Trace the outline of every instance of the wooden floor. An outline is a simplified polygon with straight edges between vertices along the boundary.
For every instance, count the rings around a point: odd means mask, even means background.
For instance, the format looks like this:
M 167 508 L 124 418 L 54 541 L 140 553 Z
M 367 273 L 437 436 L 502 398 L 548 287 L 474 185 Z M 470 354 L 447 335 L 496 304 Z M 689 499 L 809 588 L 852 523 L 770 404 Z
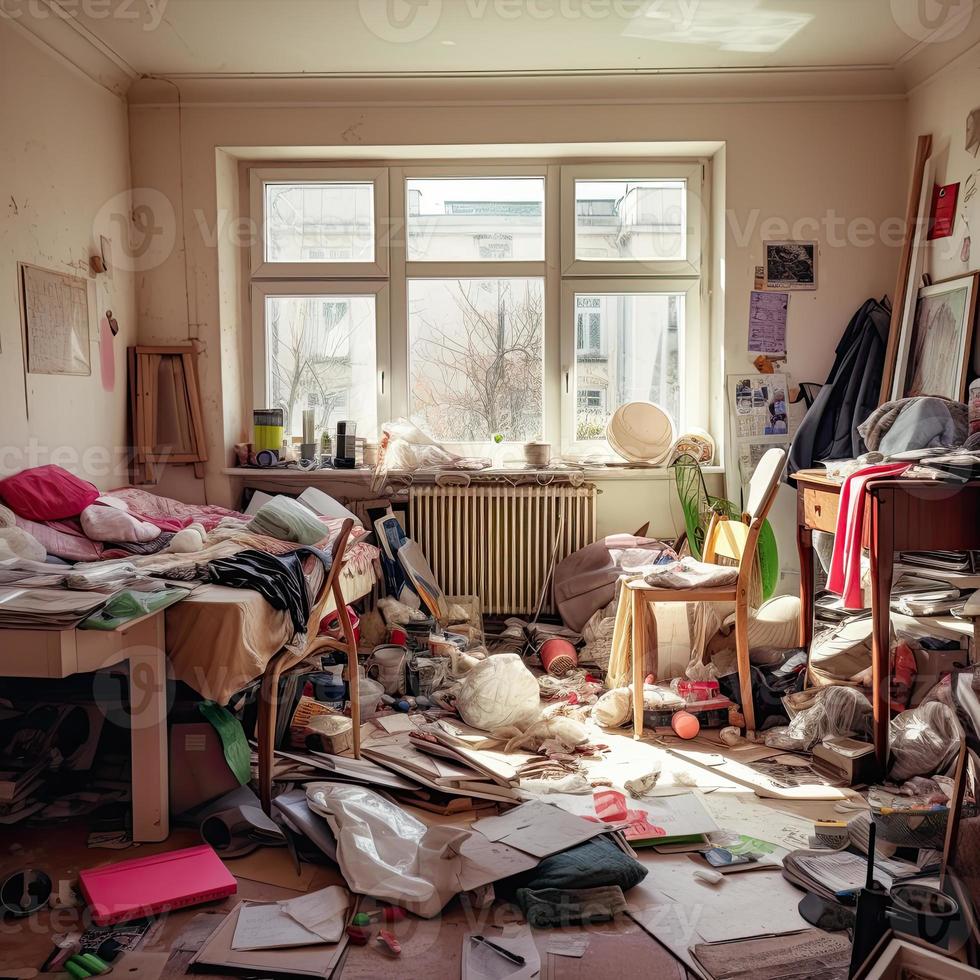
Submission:
M 238 895 L 216 904 L 181 910 L 157 920 L 139 951 L 122 955 L 114 965 L 113 976 L 147 980 L 183 976 L 192 951 L 239 899 L 274 901 L 344 881 L 335 867 L 302 864 L 300 878 L 286 849 L 265 849 L 254 855 L 227 863 L 239 882 Z M 404 949 L 400 958 L 394 958 L 379 945 L 350 948 L 339 976 L 344 980 L 374 980 L 397 973 L 399 980 L 459 978 L 462 943 L 466 933 L 477 932 L 492 938 L 506 925 L 523 921 L 519 909 L 499 901 L 484 911 L 470 908 L 456 898 L 438 919 L 424 920 L 412 917 L 393 927 Z M 625 916 L 615 922 L 581 929 L 537 930 L 535 936 L 542 960 L 541 980 L 593 980 L 630 975 L 655 976 L 663 980 L 686 980 L 691 974 L 659 944 Z M 27 867 L 45 871 L 55 883 L 62 879 L 73 880 L 82 869 L 201 843 L 194 830 L 175 830 L 166 842 L 116 851 L 87 848 L 85 818 L 76 822 L 39 829 L 3 828 L 0 863 L 2 877 Z M 55 934 L 82 930 L 85 925 L 82 909 L 43 911 L 26 919 L 0 922 L 0 979 L 10 971 L 39 968 L 51 951 Z M 590 944 L 582 960 L 546 953 L 550 939 L 586 936 Z

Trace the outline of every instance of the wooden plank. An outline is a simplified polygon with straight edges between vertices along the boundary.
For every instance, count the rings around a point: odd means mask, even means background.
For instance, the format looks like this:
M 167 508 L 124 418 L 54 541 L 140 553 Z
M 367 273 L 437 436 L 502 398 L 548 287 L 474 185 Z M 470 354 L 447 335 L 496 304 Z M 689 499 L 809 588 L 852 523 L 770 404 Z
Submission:
M 907 206 L 903 243 L 893 301 L 888 341 L 886 349 L 879 399 L 879 405 L 889 401 L 896 368 L 898 346 L 908 300 L 909 274 L 913 258 L 913 249 L 919 216 L 919 206 L 926 163 L 931 153 L 932 135 L 921 135 L 918 137 Z
M 190 410 L 190 418 L 195 437 L 195 447 L 200 462 L 206 462 L 208 458 L 207 446 L 203 422 L 200 395 L 200 387 L 196 367 L 196 360 L 193 352 L 184 352 L 183 357 L 185 377 L 187 381 L 188 402 Z

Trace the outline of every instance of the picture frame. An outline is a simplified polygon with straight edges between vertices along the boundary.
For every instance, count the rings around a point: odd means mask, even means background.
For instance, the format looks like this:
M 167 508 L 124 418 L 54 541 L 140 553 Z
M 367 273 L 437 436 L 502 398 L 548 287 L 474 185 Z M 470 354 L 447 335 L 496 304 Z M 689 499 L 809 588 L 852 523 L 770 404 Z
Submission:
M 980 272 L 971 272 L 922 287 L 918 290 L 914 316 L 903 325 L 899 346 L 899 363 L 892 395 L 893 399 L 924 395 L 938 396 L 960 401 L 964 400 L 974 338 L 980 283 Z
M 765 258 L 764 267 L 765 277 L 764 284 L 766 290 L 817 290 L 817 263 L 818 243 L 814 241 L 764 241 Z

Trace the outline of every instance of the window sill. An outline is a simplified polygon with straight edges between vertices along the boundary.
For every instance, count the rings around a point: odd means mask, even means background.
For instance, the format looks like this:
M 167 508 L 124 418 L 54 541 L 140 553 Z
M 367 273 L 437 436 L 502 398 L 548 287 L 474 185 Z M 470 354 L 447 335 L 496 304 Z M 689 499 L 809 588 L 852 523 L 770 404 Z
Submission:
M 469 476 L 476 479 L 489 477 L 510 478 L 522 477 L 555 478 L 579 475 L 591 482 L 618 481 L 648 481 L 673 480 L 673 471 L 670 467 L 647 468 L 634 468 L 625 466 L 590 467 L 583 470 L 540 468 L 492 468 L 478 471 L 462 470 L 422 471 L 415 472 L 392 471 L 387 475 L 392 479 L 411 479 L 420 483 L 439 476 Z M 296 468 L 285 469 L 254 467 L 233 467 L 222 470 L 224 475 L 239 479 L 259 479 L 276 482 L 313 484 L 348 481 L 368 483 L 374 478 L 374 470 L 365 468 L 349 470 L 321 469 L 306 471 Z M 723 465 L 703 466 L 702 471 L 705 475 L 724 474 Z

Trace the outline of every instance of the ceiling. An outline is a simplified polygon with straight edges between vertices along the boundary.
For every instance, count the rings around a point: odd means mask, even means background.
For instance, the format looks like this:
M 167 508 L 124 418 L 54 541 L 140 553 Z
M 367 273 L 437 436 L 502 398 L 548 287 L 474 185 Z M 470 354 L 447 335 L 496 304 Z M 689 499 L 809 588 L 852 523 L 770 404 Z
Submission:
M 49 39 L 70 31 L 128 78 L 151 75 L 181 78 L 284 76 L 553 74 L 558 73 L 724 73 L 844 70 L 894 75 L 896 91 L 906 89 L 980 40 L 978 0 L 42 0 L 61 9 L 63 17 L 38 18 L 39 5 L 25 0 L 0 0 L 0 7 L 19 12 L 20 25 Z

